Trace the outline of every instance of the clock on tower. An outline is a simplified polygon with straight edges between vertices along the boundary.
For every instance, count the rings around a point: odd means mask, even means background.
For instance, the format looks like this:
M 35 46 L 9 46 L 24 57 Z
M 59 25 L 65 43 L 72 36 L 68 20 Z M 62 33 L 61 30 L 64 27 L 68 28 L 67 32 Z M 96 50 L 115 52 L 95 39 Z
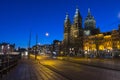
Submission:
M 90 30 L 85 30 L 84 33 L 87 37 L 88 36 L 90 35 Z

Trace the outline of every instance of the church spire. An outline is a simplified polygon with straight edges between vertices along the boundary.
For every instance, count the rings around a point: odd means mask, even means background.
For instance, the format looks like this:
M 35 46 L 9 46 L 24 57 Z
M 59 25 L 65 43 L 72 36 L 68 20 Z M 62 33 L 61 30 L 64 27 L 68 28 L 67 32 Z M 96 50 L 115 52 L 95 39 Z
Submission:
M 69 16 L 67 12 L 66 14 L 65 21 L 66 24 L 67 20 L 69 20 Z
M 81 17 L 80 14 L 78 7 L 77 6 L 76 11 L 74 17 L 74 18 L 78 18 Z
M 88 16 L 91 16 L 90 8 L 88 8 Z
M 67 24 L 67 23 L 70 24 L 70 21 L 68 13 L 66 13 L 66 15 L 64 23 Z
M 74 17 L 74 23 L 78 23 L 79 21 L 79 20 L 83 19 L 82 18 L 79 11 L 78 7 L 77 6 L 76 11 Z
M 95 22 L 94 16 L 91 15 L 91 12 L 89 7 L 88 10 L 88 14 L 86 18 L 85 17 L 84 25 L 85 29 L 87 29 L 91 30 L 96 28 L 96 20 Z

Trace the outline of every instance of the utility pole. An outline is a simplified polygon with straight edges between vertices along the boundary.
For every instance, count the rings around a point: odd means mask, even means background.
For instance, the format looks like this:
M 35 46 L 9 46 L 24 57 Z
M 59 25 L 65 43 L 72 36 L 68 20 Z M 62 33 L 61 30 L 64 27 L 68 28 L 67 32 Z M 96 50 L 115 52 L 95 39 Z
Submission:
M 30 48 L 31 44 L 31 30 L 30 32 L 29 39 L 28 48 Z
M 36 44 L 35 55 L 35 61 L 37 59 L 38 49 L 38 34 L 36 34 Z
M 30 50 L 31 42 L 31 30 L 30 32 L 28 45 L 28 60 L 30 57 L 30 52 L 31 48 Z

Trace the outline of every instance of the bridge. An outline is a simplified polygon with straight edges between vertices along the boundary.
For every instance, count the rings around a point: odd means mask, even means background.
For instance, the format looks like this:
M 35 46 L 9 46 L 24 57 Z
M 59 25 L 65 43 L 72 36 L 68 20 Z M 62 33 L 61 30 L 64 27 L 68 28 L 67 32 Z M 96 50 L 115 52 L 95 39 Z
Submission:
M 17 61 L 13 63 L 17 63 L 17 66 L 16 64 L 10 68 L 5 68 L 7 69 L 3 72 L 1 77 L 0 80 L 119 80 L 120 78 L 120 60 L 116 60 L 106 59 L 107 60 L 99 59 L 94 59 L 74 57 L 61 57 L 53 58 L 49 56 L 37 56 L 37 59 L 35 59 L 35 55 L 30 55 L 30 56 L 29 60 L 26 56 L 21 57 L 21 60 L 19 56 L 15 56 L 17 57 Z M 15 58 L 14 60 L 16 60 Z

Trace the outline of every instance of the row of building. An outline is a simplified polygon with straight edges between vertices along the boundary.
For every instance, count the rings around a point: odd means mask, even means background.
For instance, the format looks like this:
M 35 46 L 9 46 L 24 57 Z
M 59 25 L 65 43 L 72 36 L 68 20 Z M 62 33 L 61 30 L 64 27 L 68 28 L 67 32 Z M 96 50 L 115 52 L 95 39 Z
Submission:
M 4 42 L 2 43 L 0 43 L 0 54 L 8 54 L 8 52 L 14 52 L 15 50 L 15 44 L 12 44 Z
M 51 44 L 47 44 L 41 45 L 39 44 L 32 46 L 31 50 L 30 48 L 31 53 L 35 54 L 33 53 L 42 54 L 50 54 L 51 55 L 54 51 L 56 54 L 60 54 L 61 50 L 62 43 L 61 45 L 62 41 L 57 40 L 53 40 L 53 43 Z
M 120 49 L 120 25 L 118 25 L 118 30 L 114 30 L 107 32 L 101 32 L 99 28 L 96 28 L 96 22 L 94 18 L 95 17 L 91 15 L 90 9 L 88 9 L 88 14 L 86 18 L 85 19 L 84 23 L 84 27 L 82 27 L 82 15 L 81 17 L 80 12 L 78 8 L 77 8 L 74 16 L 74 20 L 72 24 L 67 13 L 64 23 L 64 40 L 62 41 L 63 51 L 65 55 L 69 55 L 72 54 L 76 55 L 81 54 L 88 55 L 92 54 L 96 56 L 99 56 L 104 55 L 109 53 L 109 54 L 113 56 L 114 55 L 116 54 L 114 53 L 119 53 Z
M 102 57 L 107 55 L 111 56 L 115 56 L 117 54 L 118 57 L 120 54 L 120 25 L 118 25 L 118 30 L 112 30 L 108 32 L 102 32 L 101 33 L 100 28 L 96 27 L 96 21 L 92 15 L 90 9 L 88 9 L 88 13 L 85 19 L 84 24 L 84 28 L 82 25 L 82 17 L 78 8 L 77 8 L 75 13 L 73 22 L 71 23 L 70 19 L 68 14 L 66 14 L 66 17 L 64 23 L 64 37 L 63 41 L 55 40 L 54 39 L 53 44 L 49 45 L 37 45 L 33 46 L 31 50 L 34 52 L 37 50 L 39 50 L 36 52 L 43 53 L 50 53 L 55 52 L 59 55 L 69 55 L 73 56 L 77 55 L 82 56 L 97 56 Z

